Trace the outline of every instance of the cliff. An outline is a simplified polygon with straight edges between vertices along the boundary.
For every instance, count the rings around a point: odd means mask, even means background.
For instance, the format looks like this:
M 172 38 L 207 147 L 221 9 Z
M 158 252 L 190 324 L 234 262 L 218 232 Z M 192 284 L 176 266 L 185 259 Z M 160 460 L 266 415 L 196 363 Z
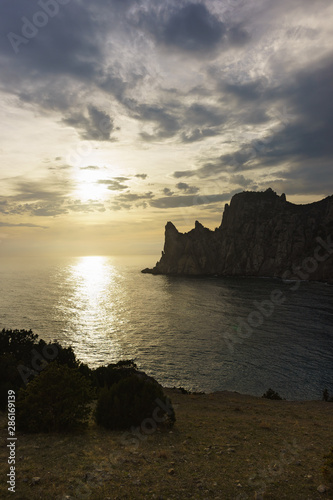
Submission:
M 165 243 L 161 258 L 153 269 L 146 269 L 142 272 L 157 274 L 178 275 L 259 276 L 320 280 L 333 282 L 333 195 L 318 202 L 305 205 L 296 205 L 287 201 L 285 195 L 279 196 L 269 188 L 266 192 L 245 192 L 234 195 L 229 205 L 225 206 L 221 226 L 212 231 L 202 226 L 199 222 L 195 222 L 195 228 L 187 233 L 180 233 L 170 221 L 165 226 Z

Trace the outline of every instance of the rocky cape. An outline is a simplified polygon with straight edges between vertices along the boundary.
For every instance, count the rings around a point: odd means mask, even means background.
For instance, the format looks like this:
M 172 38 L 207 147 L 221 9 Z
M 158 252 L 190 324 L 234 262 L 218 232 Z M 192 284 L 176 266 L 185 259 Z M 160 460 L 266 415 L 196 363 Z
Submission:
M 304 205 L 298 205 L 288 202 L 285 195 L 278 196 L 271 188 L 264 192 L 243 192 L 233 196 L 230 203 L 225 205 L 221 226 L 212 231 L 196 221 L 195 228 L 186 233 L 180 233 L 172 223 L 168 222 L 165 227 L 165 243 L 161 258 L 152 269 L 143 269 L 144 273 L 171 275 L 204 276 L 244 276 L 277 277 L 287 279 L 300 279 L 333 282 L 333 195 L 318 202 Z

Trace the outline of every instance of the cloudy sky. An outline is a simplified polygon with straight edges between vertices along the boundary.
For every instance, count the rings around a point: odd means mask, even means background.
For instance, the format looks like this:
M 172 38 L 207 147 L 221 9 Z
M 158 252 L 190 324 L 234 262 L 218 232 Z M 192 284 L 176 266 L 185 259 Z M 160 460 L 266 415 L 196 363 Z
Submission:
M 181 231 L 191 229 L 196 219 L 213 229 L 220 224 L 223 208 L 234 193 L 245 190 L 263 190 L 270 186 L 279 193 L 285 192 L 289 201 L 308 204 L 333 193 L 332 167 L 333 143 L 333 3 L 319 0 L 93 0 L 2 0 L 0 5 L 1 125 L 0 252 L 26 255 L 37 253 L 100 254 L 159 253 L 163 244 L 165 222 L 171 219 Z

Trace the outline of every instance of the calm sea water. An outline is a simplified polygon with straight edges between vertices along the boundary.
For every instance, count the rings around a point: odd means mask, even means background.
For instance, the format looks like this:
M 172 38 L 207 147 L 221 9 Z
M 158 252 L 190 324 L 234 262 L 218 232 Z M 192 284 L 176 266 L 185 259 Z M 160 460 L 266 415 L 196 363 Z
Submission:
M 0 265 L 0 327 L 31 329 L 45 340 L 57 340 L 64 345 L 72 345 L 79 359 L 94 367 L 123 359 L 134 358 L 139 366 L 166 386 L 182 386 L 188 389 L 208 392 L 218 390 L 230 390 L 261 396 L 270 386 L 288 399 L 320 399 L 322 391 L 326 386 L 333 394 L 333 286 L 317 283 L 302 283 L 298 291 L 291 291 L 292 283 L 283 283 L 279 280 L 243 278 L 208 279 L 178 278 L 140 274 L 140 270 L 155 263 L 155 258 L 78 257 L 48 262 L 3 260 Z M 224 338 L 225 332 L 229 332 L 232 339 L 239 338 L 238 321 L 245 318 L 256 309 L 253 303 L 268 300 L 273 290 L 280 290 L 285 298 L 284 304 L 275 307 L 273 313 L 239 343 L 232 343 L 234 350 L 230 349 Z

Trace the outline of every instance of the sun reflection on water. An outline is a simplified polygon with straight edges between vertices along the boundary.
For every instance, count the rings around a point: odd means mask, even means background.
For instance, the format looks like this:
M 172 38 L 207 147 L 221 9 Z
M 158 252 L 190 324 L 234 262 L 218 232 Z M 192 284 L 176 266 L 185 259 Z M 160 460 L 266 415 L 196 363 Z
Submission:
M 86 256 L 80 258 L 76 264 L 72 266 L 72 278 L 77 282 L 78 301 L 85 301 L 90 307 L 90 312 L 97 312 L 100 304 L 102 303 L 106 293 L 108 292 L 108 287 L 111 281 L 110 265 L 106 257 L 98 256 Z
M 112 325 L 116 320 L 113 304 L 116 299 L 119 286 L 119 278 L 116 268 L 108 257 L 100 256 L 85 256 L 77 259 L 75 263 L 68 266 L 66 280 L 71 291 L 66 302 L 62 304 L 61 311 L 68 319 L 69 332 L 79 359 L 84 362 L 90 361 L 97 345 L 105 344 L 105 355 L 109 356 L 111 350 L 115 355 L 118 351 L 117 342 L 113 335 Z M 97 360 L 99 364 L 104 361 L 103 357 Z

